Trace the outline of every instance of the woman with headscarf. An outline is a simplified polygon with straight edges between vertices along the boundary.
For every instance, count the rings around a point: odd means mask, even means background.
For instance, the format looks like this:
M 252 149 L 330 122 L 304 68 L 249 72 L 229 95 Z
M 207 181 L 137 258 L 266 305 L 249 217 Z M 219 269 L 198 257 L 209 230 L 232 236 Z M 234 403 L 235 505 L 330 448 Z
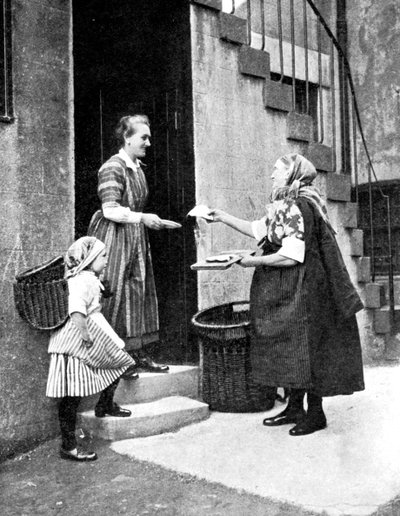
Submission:
M 95 415 L 100 418 L 109 415 L 116 417 L 129 417 L 131 412 L 118 406 L 112 399 L 122 374 L 126 379 L 135 378 L 135 362 L 124 350 L 124 343 L 114 331 L 101 313 L 100 298 L 103 287 L 99 278 L 107 262 L 107 255 L 105 245 L 94 237 L 81 237 L 69 248 L 65 258 L 66 270 L 65 276 L 68 281 L 68 309 L 69 317 L 66 324 L 51 335 L 48 351 L 51 355 L 46 395 L 53 398 L 61 398 L 59 404 L 59 419 L 62 441 L 60 452 L 61 458 L 79 461 L 89 461 L 97 459 L 97 454 L 90 452 L 78 451 L 75 433 L 77 411 L 81 398 L 101 392 L 100 396 L 95 408 Z
M 272 203 L 267 206 L 267 214 L 261 220 L 250 222 L 237 218 L 218 209 L 211 210 L 214 219 L 258 240 L 262 251 L 260 256 L 245 256 L 240 263 L 243 267 L 255 267 L 250 294 L 250 312 L 254 335 L 251 352 L 253 374 L 257 381 L 267 386 L 287 388 L 290 393 L 289 402 L 284 411 L 263 421 L 264 426 L 296 425 L 288 431 L 291 436 L 306 435 L 325 428 L 327 424 L 322 405 L 323 397 L 348 394 L 364 389 L 361 347 L 355 314 L 364 307 L 350 279 L 329 221 L 325 204 L 318 191 L 312 184 L 318 173 L 310 161 L 297 153 L 282 156 L 275 164 L 273 171 Z M 304 397 L 307 392 L 307 410 L 304 409 Z

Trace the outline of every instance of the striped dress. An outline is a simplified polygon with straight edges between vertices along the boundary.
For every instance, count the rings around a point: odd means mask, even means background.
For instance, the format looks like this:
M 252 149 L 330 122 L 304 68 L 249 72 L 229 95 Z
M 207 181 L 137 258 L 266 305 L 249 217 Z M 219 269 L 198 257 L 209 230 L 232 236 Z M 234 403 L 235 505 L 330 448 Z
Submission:
M 94 236 L 105 243 L 109 254 L 107 267 L 103 278 L 108 281 L 113 295 L 104 300 L 102 312 L 115 331 L 123 338 L 130 338 L 130 342 L 136 342 L 136 347 L 158 340 L 158 306 L 147 230 L 143 223 L 116 223 L 104 217 L 100 209 L 93 216 L 88 229 L 88 235 Z M 148 198 L 148 186 L 143 170 L 139 167 L 135 170 L 131 169 L 119 155 L 114 155 L 99 169 L 98 182 L 98 194 L 102 204 L 113 202 L 136 212 L 142 212 Z
M 253 277 L 250 295 L 250 310 L 254 337 L 251 348 L 253 375 L 259 383 L 270 386 L 307 389 L 321 396 L 330 396 L 353 393 L 364 389 L 361 347 L 355 313 L 363 307 L 359 302 L 352 304 L 350 310 L 342 310 L 347 298 L 359 300 L 343 263 L 334 238 L 327 229 L 326 224 L 310 202 L 301 197 L 294 201 L 283 201 L 271 220 L 267 218 L 268 233 L 264 245 L 264 255 L 279 251 L 283 238 L 294 234 L 305 242 L 305 261 L 291 267 L 257 267 Z M 334 297 L 335 283 L 342 292 L 343 301 Z
M 130 365 L 134 365 L 134 361 L 123 349 L 124 343 L 113 330 L 99 310 L 100 284 L 93 272 L 83 271 L 76 276 L 68 280 L 69 294 L 69 313 L 77 311 L 87 315 L 87 323 L 90 335 L 93 341 L 93 345 L 89 350 L 83 345 L 81 333 L 69 317 L 65 324 L 51 335 L 49 346 L 50 362 L 46 393 L 48 397 L 59 398 L 67 396 L 74 396 L 83 397 L 98 393 L 116 380 Z

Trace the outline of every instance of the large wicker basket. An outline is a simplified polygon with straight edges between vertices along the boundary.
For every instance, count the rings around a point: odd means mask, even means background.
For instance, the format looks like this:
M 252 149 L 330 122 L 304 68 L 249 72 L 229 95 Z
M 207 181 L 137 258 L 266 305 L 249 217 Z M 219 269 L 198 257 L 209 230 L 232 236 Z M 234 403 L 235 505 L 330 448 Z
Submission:
M 62 256 L 59 256 L 39 266 L 30 269 L 18 275 L 14 284 L 14 297 L 17 310 L 20 316 L 35 329 L 50 330 L 54 329 L 62 325 L 66 320 L 68 316 L 68 291 L 67 282 L 64 278 L 64 260 Z
M 240 301 L 217 306 L 200 311 L 191 319 L 199 339 L 201 374 L 200 385 L 203 400 L 214 410 L 224 412 L 252 412 L 269 410 L 274 406 L 275 392 L 254 382 L 251 375 L 250 352 L 250 343 L 251 337 L 249 315 L 249 303 Z

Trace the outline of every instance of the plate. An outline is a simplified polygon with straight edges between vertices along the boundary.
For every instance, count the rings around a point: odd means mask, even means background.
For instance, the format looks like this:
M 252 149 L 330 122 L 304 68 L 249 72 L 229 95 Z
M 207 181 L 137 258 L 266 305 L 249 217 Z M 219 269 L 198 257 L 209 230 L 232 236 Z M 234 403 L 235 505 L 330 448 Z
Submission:
M 181 224 L 174 221 L 169 220 L 165 219 L 161 219 L 164 228 L 169 229 L 177 229 L 182 227 L 182 225 Z

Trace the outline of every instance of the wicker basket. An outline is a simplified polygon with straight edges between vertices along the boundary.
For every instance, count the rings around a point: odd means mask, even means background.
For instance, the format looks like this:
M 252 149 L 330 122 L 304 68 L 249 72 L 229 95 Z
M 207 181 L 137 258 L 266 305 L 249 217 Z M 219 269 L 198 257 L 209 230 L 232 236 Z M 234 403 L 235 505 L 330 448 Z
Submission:
M 249 302 L 234 302 L 217 306 L 198 312 L 191 320 L 199 339 L 201 374 L 201 389 L 203 400 L 210 405 L 210 409 L 223 412 L 252 412 L 269 410 L 274 406 L 275 392 L 271 395 L 268 388 L 255 383 L 251 376 L 250 353 L 250 337 Z
M 66 320 L 68 316 L 68 291 L 67 282 L 64 278 L 64 260 L 62 256 L 59 256 L 39 266 L 30 269 L 18 275 L 14 284 L 14 297 L 17 310 L 20 316 L 35 329 L 49 330 L 54 329 L 62 325 Z

